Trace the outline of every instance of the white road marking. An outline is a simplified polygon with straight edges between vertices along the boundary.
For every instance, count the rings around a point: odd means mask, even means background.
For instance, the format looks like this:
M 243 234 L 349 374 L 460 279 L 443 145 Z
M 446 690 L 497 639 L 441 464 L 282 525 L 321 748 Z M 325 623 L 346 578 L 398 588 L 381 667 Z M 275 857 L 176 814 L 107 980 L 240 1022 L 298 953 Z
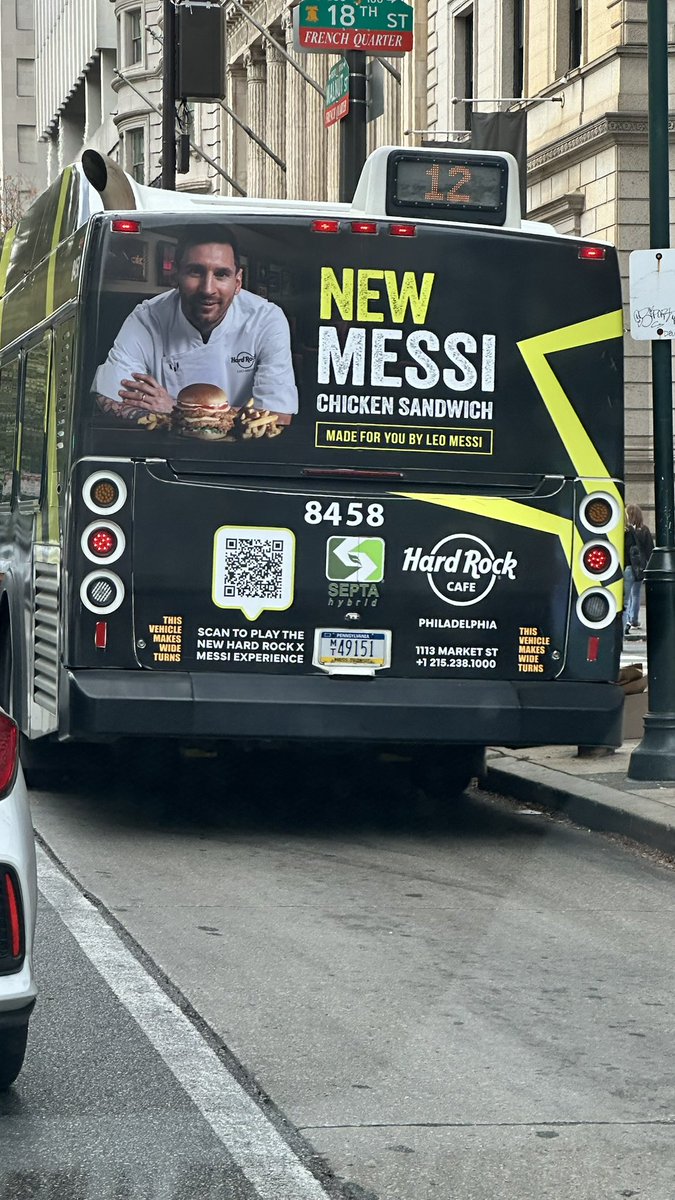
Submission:
M 328 1195 L 186 1017 L 127 948 L 95 908 L 38 845 L 39 889 L 56 911 L 92 964 L 128 1011 L 216 1134 L 229 1154 L 263 1200 L 329 1200 Z

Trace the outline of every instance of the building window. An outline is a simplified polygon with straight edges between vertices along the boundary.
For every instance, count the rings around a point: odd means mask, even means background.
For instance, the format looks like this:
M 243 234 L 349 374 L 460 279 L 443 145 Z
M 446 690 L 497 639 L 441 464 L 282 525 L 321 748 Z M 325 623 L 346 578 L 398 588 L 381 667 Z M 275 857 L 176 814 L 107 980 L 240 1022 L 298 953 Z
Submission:
M 582 57 L 583 9 L 583 0 L 569 0 L 570 6 L 570 68 L 578 67 L 581 63 Z
M 454 23 L 455 67 L 455 85 L 457 95 L 468 100 L 474 97 L 474 37 L 473 33 L 474 17 L 473 8 L 470 7 L 457 16 Z M 466 103 L 463 107 L 463 128 L 467 130 L 471 128 L 472 103 Z
M 17 143 L 18 161 L 21 163 L 33 164 L 37 162 L 37 150 L 36 127 L 33 125 L 17 125 Z
M 524 82 L 525 0 L 514 0 L 514 45 L 513 68 L 513 97 L 523 97 Z
M 35 95 L 35 61 L 31 59 L 17 58 L 17 96 L 27 96 L 31 97 Z
M 142 16 L 142 10 L 139 8 L 130 10 L 125 14 L 126 18 L 126 66 L 143 64 L 144 34 Z
M 16 17 L 16 28 L 19 30 L 34 30 L 34 24 L 33 0 L 16 0 L 16 5 L 15 9 Z
M 125 147 L 126 170 L 136 181 L 142 184 L 145 182 L 145 131 L 141 128 L 126 130 L 124 137 Z

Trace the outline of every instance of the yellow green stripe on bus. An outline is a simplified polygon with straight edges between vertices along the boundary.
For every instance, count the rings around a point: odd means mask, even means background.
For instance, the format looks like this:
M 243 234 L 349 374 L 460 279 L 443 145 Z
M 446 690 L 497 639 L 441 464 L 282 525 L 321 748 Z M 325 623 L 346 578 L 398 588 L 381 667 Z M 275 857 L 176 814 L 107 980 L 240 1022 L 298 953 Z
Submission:
M 607 491 L 622 505 L 621 496 L 598 452 L 546 357 L 558 352 L 623 337 L 623 315 L 621 309 L 523 340 L 517 345 L 567 452 L 584 487 L 589 490 L 586 479 L 604 478 Z
M 72 168 L 68 167 L 63 172 L 53 229 L 50 250 L 50 256 L 48 265 L 46 299 L 46 316 L 50 315 L 54 310 L 55 280 L 57 256 L 56 251 L 61 239 L 61 228 L 63 216 L 70 191 L 71 184 Z

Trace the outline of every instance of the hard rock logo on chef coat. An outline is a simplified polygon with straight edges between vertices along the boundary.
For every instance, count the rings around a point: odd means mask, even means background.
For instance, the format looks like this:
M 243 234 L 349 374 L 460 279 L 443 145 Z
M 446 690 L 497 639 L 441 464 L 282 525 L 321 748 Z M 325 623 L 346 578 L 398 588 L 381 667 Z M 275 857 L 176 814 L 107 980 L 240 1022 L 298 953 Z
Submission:
M 244 351 L 240 351 L 237 355 L 231 357 L 231 363 L 238 366 L 242 370 L 250 370 L 255 366 L 256 360 L 256 356 L 250 352 Z
M 497 556 L 488 544 L 474 535 L 458 533 L 442 539 L 429 551 L 421 547 L 409 547 L 405 550 L 402 567 L 403 571 L 417 571 L 426 573 L 429 584 L 436 595 L 446 603 L 459 606 L 473 605 L 484 599 L 494 587 L 498 579 L 515 581 L 518 561 L 510 549 Z

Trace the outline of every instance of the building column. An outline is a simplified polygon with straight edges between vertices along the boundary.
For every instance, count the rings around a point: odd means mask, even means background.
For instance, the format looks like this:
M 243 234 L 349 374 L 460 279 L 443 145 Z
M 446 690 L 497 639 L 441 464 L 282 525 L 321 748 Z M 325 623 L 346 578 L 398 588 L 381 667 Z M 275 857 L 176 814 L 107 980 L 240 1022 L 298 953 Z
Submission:
M 324 98 L 310 85 L 305 83 L 307 146 L 307 174 L 305 198 L 320 201 L 325 200 L 327 195 L 327 132 L 324 126 Z M 325 91 L 329 70 L 329 56 L 325 54 L 316 54 L 311 56 L 311 67 L 308 72 Z
M 227 159 L 226 171 L 249 193 L 247 170 L 248 137 L 241 128 L 230 117 L 229 136 L 226 141 Z M 247 120 L 247 90 L 246 73 L 242 61 L 236 61 L 227 68 L 227 96 L 228 106 L 243 120 Z
M 266 42 L 267 78 L 266 132 L 265 137 L 267 144 L 281 159 L 285 161 L 286 147 L 286 62 L 278 48 Z M 284 198 L 286 194 L 286 175 L 268 156 L 267 163 L 267 198 Z
M 306 149 L 302 132 L 305 126 L 304 93 L 306 85 L 300 74 L 289 64 L 286 71 L 285 160 L 287 165 L 286 182 L 286 196 L 290 199 L 301 199 L 305 196 L 304 185 L 306 173 Z M 292 21 L 291 14 L 287 11 L 282 18 L 287 52 L 292 58 L 304 63 L 305 56 L 297 54 L 294 50 Z
M 248 124 L 258 136 L 264 139 L 266 122 L 266 82 L 265 59 L 252 50 L 246 53 L 244 60 L 246 69 L 247 89 Z M 252 139 L 248 137 L 247 160 L 247 190 L 250 196 L 264 197 L 266 193 L 265 189 L 267 165 L 267 155 Z

